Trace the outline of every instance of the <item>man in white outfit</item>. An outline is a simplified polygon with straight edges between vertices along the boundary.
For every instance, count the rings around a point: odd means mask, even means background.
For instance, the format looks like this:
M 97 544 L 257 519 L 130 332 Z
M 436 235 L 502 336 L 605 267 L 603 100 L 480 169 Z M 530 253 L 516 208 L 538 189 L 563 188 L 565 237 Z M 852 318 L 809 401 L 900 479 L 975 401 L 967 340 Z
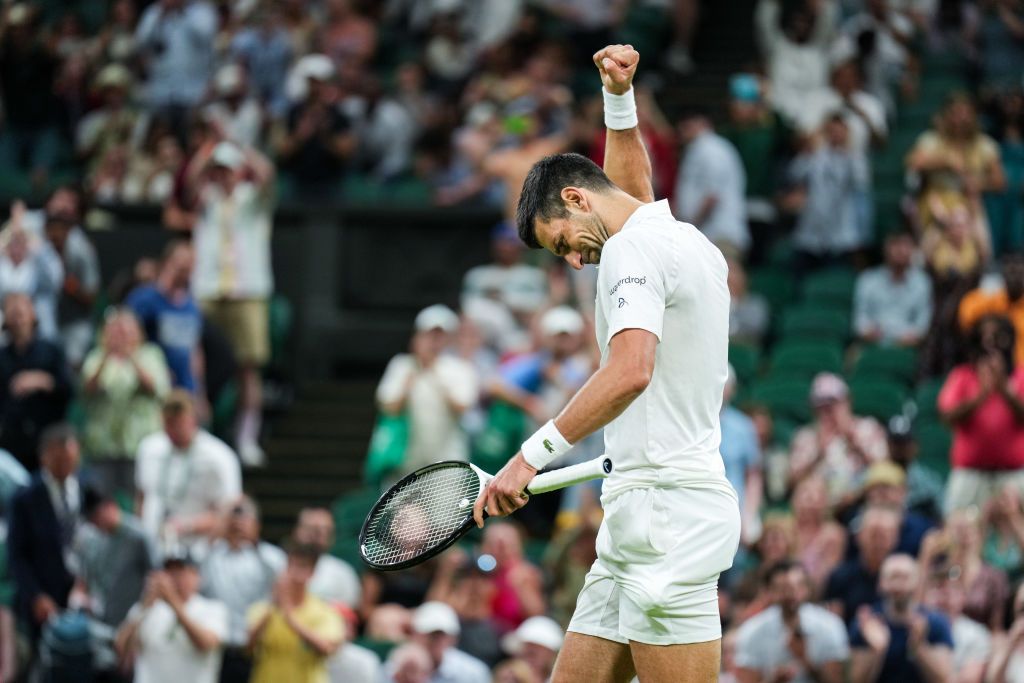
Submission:
M 563 153 L 535 163 L 524 184 L 517 215 L 519 235 L 529 246 L 547 248 L 577 269 L 600 262 L 595 323 L 603 364 L 556 418 L 540 428 L 489 484 L 474 507 L 480 525 L 484 508 L 492 515 L 509 515 L 528 501 L 524 489 L 538 471 L 595 430 L 605 427 L 605 447 L 616 468 L 603 487 L 604 520 L 597 539 L 597 559 L 588 575 L 552 676 L 553 683 L 619 683 L 637 676 L 645 683 L 717 680 L 721 653 L 717 582 L 720 573 L 731 566 L 741 530 L 737 496 L 727 480 L 721 455 L 719 414 L 727 373 L 729 300 L 726 259 L 695 226 L 675 221 L 666 201 L 654 202 L 650 162 L 639 133 L 631 84 L 640 55 L 631 46 L 614 45 L 594 54 L 604 87 L 607 146 L 604 171 L 582 156 Z

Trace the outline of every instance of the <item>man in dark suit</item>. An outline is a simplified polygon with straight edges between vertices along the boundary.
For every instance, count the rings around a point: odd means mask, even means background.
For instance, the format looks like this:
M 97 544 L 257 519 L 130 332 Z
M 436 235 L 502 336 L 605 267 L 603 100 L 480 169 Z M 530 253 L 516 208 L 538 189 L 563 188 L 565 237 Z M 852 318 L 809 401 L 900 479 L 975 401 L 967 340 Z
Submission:
M 68 564 L 68 557 L 77 525 L 80 521 L 81 495 L 77 475 L 80 449 L 74 430 L 69 424 L 57 423 L 45 429 L 40 438 L 40 470 L 26 487 L 18 491 L 12 500 L 8 540 L 9 570 L 15 581 L 17 613 L 30 627 L 36 637 L 48 619 L 67 607 L 74 580 Z

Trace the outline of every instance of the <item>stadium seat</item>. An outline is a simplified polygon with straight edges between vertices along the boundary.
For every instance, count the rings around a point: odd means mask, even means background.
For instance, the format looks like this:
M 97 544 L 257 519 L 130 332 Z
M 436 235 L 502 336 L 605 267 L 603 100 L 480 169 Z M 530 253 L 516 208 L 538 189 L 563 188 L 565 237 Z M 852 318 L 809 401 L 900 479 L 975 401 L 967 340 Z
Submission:
M 896 382 L 867 378 L 869 379 L 855 379 L 850 382 L 850 391 L 852 398 L 853 412 L 859 415 L 874 417 L 885 425 L 892 416 L 902 413 L 906 399 L 906 387 Z
M 946 479 L 951 469 L 950 458 L 950 453 L 952 442 L 952 434 L 945 424 L 937 420 L 920 421 L 914 428 L 914 434 L 917 440 L 919 450 L 917 459 L 920 464 L 934 471 Z
M 918 365 L 918 355 L 916 349 L 900 347 L 866 346 L 854 364 L 852 375 L 853 379 L 876 379 L 900 382 L 908 386 L 913 385 Z
M 795 376 L 810 379 L 819 372 L 842 373 L 842 348 L 838 343 L 831 341 L 821 342 L 807 339 L 799 341 L 783 341 L 778 343 L 772 353 L 770 369 L 773 376 Z
M 759 348 L 744 344 L 730 344 L 728 353 L 729 361 L 736 373 L 738 382 L 742 386 L 746 385 L 756 376 L 760 362 L 761 352 Z
M 279 366 L 285 361 L 285 346 L 292 329 L 294 317 L 293 310 L 291 303 L 284 295 L 277 293 L 271 298 L 269 305 L 269 335 L 271 350 L 270 365 Z
M 945 381 L 945 378 L 937 378 L 924 381 L 917 389 L 914 397 L 917 410 L 917 420 L 934 419 L 938 420 L 939 414 L 937 403 L 939 394 Z
M 331 510 L 335 522 L 337 538 L 342 539 L 346 538 L 351 539 L 357 538 L 363 522 L 369 510 L 380 497 L 381 493 L 378 489 L 364 488 L 348 492 L 339 497 L 333 504 Z
M 820 340 L 830 340 L 843 344 L 849 336 L 850 322 L 850 316 L 848 312 L 816 306 L 803 306 L 783 311 L 781 321 L 781 333 L 783 337 L 797 337 L 814 338 Z
M 812 413 L 809 401 L 810 382 L 805 379 L 790 377 L 769 377 L 758 382 L 751 390 L 748 395 L 748 403 L 768 407 L 775 419 L 785 418 L 801 424 L 808 422 L 811 418 Z
M 808 304 L 833 307 L 849 311 L 852 304 L 853 294 L 857 276 L 854 271 L 847 269 L 827 269 L 808 276 L 804 279 L 801 289 L 802 301 Z
M 793 300 L 795 292 L 795 283 L 792 274 L 784 269 L 772 267 L 753 269 L 749 275 L 749 290 L 758 293 L 766 299 L 774 311 L 780 310 Z

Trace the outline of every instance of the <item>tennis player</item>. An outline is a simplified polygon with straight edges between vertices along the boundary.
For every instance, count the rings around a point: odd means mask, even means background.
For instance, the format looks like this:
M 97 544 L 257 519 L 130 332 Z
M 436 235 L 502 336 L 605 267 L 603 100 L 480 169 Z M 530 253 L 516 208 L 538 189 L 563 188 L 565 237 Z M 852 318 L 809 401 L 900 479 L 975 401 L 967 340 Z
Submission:
M 605 517 L 597 539 L 597 559 L 587 577 L 552 677 L 553 683 L 620 683 L 638 675 L 642 683 L 715 682 L 719 672 L 721 631 L 717 598 L 718 575 L 731 566 L 740 536 L 740 512 L 735 492 L 727 481 L 720 452 L 719 414 L 727 372 L 729 299 L 726 262 L 720 251 L 694 226 L 674 220 L 666 200 L 654 202 L 650 162 L 641 138 L 631 85 L 640 57 L 630 45 L 610 45 L 593 56 L 604 86 L 607 145 L 603 170 L 581 155 L 559 154 L 537 161 L 526 178 L 517 210 L 518 233 L 528 246 L 546 248 L 577 269 L 600 262 L 595 323 L 603 364 L 557 417 L 539 429 L 487 486 L 473 509 L 477 523 L 483 525 L 482 512 L 506 516 L 528 502 L 524 490 L 536 473 L 592 432 L 605 426 L 606 451 L 616 467 L 602 488 Z

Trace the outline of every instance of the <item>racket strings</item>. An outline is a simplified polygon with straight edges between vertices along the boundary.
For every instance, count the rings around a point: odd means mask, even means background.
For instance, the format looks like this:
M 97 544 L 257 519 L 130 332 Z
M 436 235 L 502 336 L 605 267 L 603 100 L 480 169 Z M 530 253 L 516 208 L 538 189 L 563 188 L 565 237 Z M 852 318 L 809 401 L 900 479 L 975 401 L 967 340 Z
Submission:
M 472 507 L 480 490 L 480 480 L 472 470 L 462 465 L 442 466 L 423 473 L 400 488 L 392 491 L 390 496 L 374 513 L 368 522 L 363 551 L 366 559 L 379 565 L 394 565 L 426 553 L 443 543 L 460 530 L 472 513 Z

